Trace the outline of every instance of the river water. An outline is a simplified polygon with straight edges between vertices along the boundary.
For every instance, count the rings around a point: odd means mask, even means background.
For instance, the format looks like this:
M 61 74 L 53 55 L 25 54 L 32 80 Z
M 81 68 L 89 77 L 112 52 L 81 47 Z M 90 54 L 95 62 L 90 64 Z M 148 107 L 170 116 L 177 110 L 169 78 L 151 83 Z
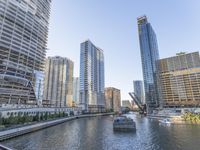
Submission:
M 87 118 L 78 119 L 45 129 L 29 134 L 8 140 L 3 142 L 4 145 L 17 150 L 200 150 L 200 126 L 196 125 L 172 125 L 168 126 L 159 124 L 158 121 L 149 119 L 138 115 L 131 114 L 128 116 L 135 120 L 137 129 L 136 132 L 126 133 L 113 132 L 112 125 L 113 116 L 107 116 Z

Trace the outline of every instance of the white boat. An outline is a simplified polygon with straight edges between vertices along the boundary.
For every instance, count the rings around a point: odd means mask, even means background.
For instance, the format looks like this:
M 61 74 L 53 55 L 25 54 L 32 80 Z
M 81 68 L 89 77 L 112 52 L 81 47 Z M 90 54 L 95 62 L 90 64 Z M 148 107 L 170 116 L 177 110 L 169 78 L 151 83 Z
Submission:
M 159 120 L 160 123 L 165 124 L 171 124 L 171 123 L 170 119 L 166 118 L 166 119 Z
M 119 117 L 115 117 L 113 123 L 113 130 L 116 131 L 135 131 L 136 129 L 136 125 L 134 121 L 132 121 L 134 120 L 125 116 L 117 116 Z

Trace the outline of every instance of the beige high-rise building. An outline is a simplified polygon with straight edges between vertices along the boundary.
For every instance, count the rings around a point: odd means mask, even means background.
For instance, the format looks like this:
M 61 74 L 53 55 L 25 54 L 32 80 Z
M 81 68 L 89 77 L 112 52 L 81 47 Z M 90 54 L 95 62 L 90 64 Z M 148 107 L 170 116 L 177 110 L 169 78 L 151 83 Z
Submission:
M 114 112 L 118 112 L 120 111 L 121 103 L 121 95 L 120 90 L 112 87 L 107 87 L 109 88 L 105 88 L 105 104 L 106 110 L 111 110 L 111 108 Z
M 69 59 L 57 56 L 53 57 L 48 57 L 48 59 L 46 61 L 45 73 L 44 90 L 43 99 L 46 101 L 50 101 L 50 104 L 56 107 L 64 107 L 68 106 L 70 107 L 72 106 L 73 94 L 73 69 L 74 63 L 70 60 Z
M 163 106 L 165 107 L 176 106 L 187 107 L 200 106 L 200 61 L 199 52 L 194 52 L 192 53 L 180 53 L 173 57 L 162 59 L 158 61 L 159 71 L 159 86 L 160 100 Z

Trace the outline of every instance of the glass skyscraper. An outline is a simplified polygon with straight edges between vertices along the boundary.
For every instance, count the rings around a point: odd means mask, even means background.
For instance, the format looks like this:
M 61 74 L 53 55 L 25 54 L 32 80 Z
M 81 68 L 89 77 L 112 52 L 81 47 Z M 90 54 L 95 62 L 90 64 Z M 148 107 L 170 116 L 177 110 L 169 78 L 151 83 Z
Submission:
M 144 81 L 145 95 L 145 99 L 147 106 L 148 112 L 149 112 L 154 108 L 158 107 L 159 106 L 159 102 L 157 86 L 157 67 L 156 62 L 159 58 L 159 53 L 158 48 L 156 35 L 151 25 L 148 21 L 146 16 L 142 16 L 137 19 L 138 23 L 139 40 L 140 44 L 141 57 L 142 63 L 143 75 Z
M 80 84 L 79 77 L 73 77 L 73 102 L 75 106 L 79 104 L 79 88 Z
M 135 80 L 134 82 L 133 80 L 134 92 L 136 96 L 137 96 L 141 103 L 141 104 L 145 104 L 144 93 L 143 86 L 143 82 L 139 80 Z
M 42 74 L 43 71 L 46 52 L 46 47 L 47 41 L 49 20 L 50 12 L 50 8 L 51 0 L 0 0 L 0 104 L 36 104 L 37 97 L 41 97 L 38 91 L 40 89 L 42 81 L 38 82 L 40 77 L 35 77 L 39 74 Z
M 84 110 L 91 111 L 102 111 L 102 108 L 103 110 L 105 106 L 104 95 L 104 57 L 103 50 L 102 50 L 94 45 L 90 40 L 86 40 L 85 42 L 81 43 L 80 64 L 80 106 L 82 106 Z

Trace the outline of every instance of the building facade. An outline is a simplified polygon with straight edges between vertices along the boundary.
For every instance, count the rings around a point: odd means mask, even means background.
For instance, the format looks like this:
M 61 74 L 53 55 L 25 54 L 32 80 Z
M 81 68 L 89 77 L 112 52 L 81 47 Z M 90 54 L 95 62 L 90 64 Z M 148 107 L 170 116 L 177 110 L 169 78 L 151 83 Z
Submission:
M 143 86 L 143 82 L 139 80 L 135 80 L 134 82 L 133 80 L 134 92 L 137 96 L 138 99 L 140 100 L 141 104 L 145 104 L 145 100 Z
M 73 105 L 76 106 L 79 104 L 79 90 L 80 82 L 78 77 L 74 77 L 73 80 Z
M 109 88 L 105 88 L 105 106 L 106 110 L 113 110 L 115 112 L 119 112 L 121 107 L 121 95 L 120 90 L 112 87 L 107 87 Z
M 38 91 L 34 89 L 38 89 L 38 86 L 36 82 L 38 73 L 43 71 L 46 52 L 47 38 L 48 34 L 48 30 L 50 11 L 50 6 L 51 0 L 0 0 L 0 104 L 17 104 L 33 105 L 37 104 Z
M 165 107 L 192 107 L 196 106 L 200 107 L 200 59 L 199 52 L 195 52 L 191 53 L 187 53 L 189 54 L 183 53 L 177 54 L 176 56 L 158 60 L 159 72 L 159 83 L 161 91 L 160 94 L 162 105 Z
M 130 101 L 128 100 L 122 100 L 122 107 L 126 107 L 132 110 L 132 105 Z
M 104 98 L 104 57 L 103 50 L 102 50 L 94 45 L 90 40 L 86 40 L 85 42 L 81 43 L 80 58 L 80 106 L 81 106 L 87 111 L 102 111 L 102 108 L 103 110 L 105 105 Z
M 73 71 L 74 63 L 70 60 L 69 59 L 57 56 L 53 57 L 48 57 L 48 59 L 46 59 L 45 76 L 44 85 L 44 90 L 43 99 L 46 101 L 50 101 L 50 103 L 52 106 L 59 107 L 66 107 L 66 106 L 70 107 L 72 106 L 73 96 Z
M 140 48 L 142 64 L 143 75 L 144 83 L 145 95 L 145 99 L 147 106 L 147 111 L 150 113 L 152 109 L 153 109 L 159 106 L 159 99 L 157 85 L 157 67 L 156 62 L 159 58 L 159 53 L 158 48 L 156 35 L 151 25 L 147 20 L 147 18 L 146 16 L 142 16 L 137 19 L 138 23 L 139 40 L 140 44 Z
M 42 71 L 36 71 L 34 72 L 35 76 L 35 84 L 34 88 L 35 94 L 37 101 L 37 103 L 40 107 L 42 104 L 43 97 L 44 87 L 44 72 Z

